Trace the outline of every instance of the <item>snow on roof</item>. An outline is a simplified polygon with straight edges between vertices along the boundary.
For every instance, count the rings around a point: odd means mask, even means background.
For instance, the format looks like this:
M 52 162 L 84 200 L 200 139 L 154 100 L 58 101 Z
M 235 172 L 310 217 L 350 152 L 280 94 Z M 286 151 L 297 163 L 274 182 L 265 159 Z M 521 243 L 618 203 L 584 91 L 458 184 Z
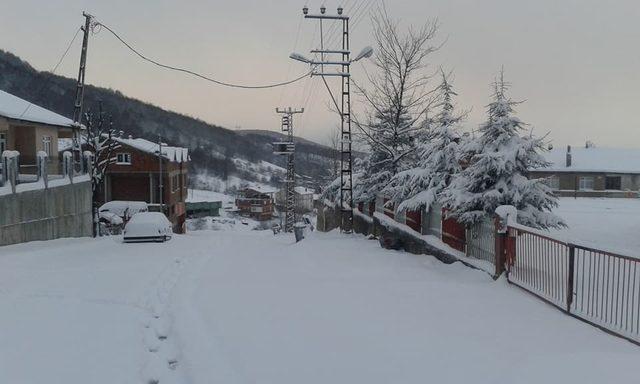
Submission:
M 305 187 L 298 186 L 294 188 L 295 192 L 301 195 L 311 195 L 315 193 L 312 190 Z
M 28 101 L 20 98 L 4 91 L 0 90 L 0 116 L 3 116 L 7 118 L 63 127 L 70 127 L 73 125 L 73 121 L 61 115 L 31 103 Z
M 567 147 L 555 148 L 542 155 L 552 164 L 547 168 L 537 169 L 537 171 L 546 172 L 598 172 L 621 173 L 629 173 L 640 174 L 640 149 L 611 148 L 593 147 L 585 148 L 584 146 L 576 147 L 572 146 L 571 150 L 572 160 L 570 168 L 566 166 Z
M 277 192 L 278 190 L 275 188 L 267 186 L 249 186 L 251 187 L 247 187 L 244 189 L 251 190 L 256 191 L 256 192 L 264 194 L 272 194 Z
M 122 144 L 126 145 L 144 152 L 153 154 L 157 154 L 159 147 L 158 143 L 153 142 L 140 138 L 115 138 L 115 140 Z M 188 148 L 168 146 L 162 145 L 162 153 L 163 157 L 169 160 L 181 163 L 182 162 L 189 161 Z

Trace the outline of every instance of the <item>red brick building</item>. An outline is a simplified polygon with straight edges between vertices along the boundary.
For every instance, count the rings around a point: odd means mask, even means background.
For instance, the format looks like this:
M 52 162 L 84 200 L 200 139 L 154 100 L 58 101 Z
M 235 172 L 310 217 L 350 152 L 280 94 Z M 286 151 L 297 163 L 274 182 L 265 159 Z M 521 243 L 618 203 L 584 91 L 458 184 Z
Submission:
M 257 187 L 253 188 L 245 188 L 240 191 L 236 200 L 236 205 L 240 213 L 245 216 L 248 216 L 260 221 L 272 219 L 274 212 L 274 196 L 277 191 L 276 189 L 261 188 Z
M 188 150 L 180 147 L 162 146 L 162 158 L 158 156 L 159 144 L 142 139 L 124 138 L 116 138 L 120 145 L 113 155 L 118 160 L 109 166 L 106 172 L 104 185 L 103 202 L 115 200 L 134 201 L 146 201 L 150 206 L 150 210 L 160 210 L 161 203 L 165 214 L 173 224 L 175 233 L 184 233 L 186 216 L 185 201 L 187 196 Z M 162 177 L 162 199 L 160 192 L 160 177 Z

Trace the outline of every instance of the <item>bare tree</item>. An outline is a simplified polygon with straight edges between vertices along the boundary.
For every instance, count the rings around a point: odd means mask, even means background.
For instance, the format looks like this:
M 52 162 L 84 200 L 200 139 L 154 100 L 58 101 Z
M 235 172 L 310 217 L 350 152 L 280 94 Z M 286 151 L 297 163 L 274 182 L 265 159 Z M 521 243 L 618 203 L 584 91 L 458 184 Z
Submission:
M 86 150 L 92 154 L 91 159 L 91 174 L 93 210 L 94 236 L 99 236 L 99 215 L 98 210 L 99 194 L 104 181 L 104 176 L 109 165 L 117 161 L 114 151 L 120 148 L 120 144 L 113 139 L 119 135 L 114 128 L 111 115 L 107 123 L 105 116 L 101 101 L 97 115 L 89 111 L 85 116 L 87 132 L 86 135 Z
M 332 175 L 332 180 L 339 176 L 340 165 L 341 157 L 340 159 L 341 141 L 341 134 L 339 128 L 335 128 L 330 131 L 327 135 L 327 144 L 331 149 L 330 159 Z
M 362 191 L 358 200 L 369 200 L 382 190 L 394 174 L 410 166 L 416 151 L 414 139 L 429 129 L 429 111 L 436 102 L 436 86 L 431 87 L 432 74 L 427 71 L 427 58 L 441 46 L 434 43 L 439 24 L 436 19 L 429 20 L 419 29 L 410 27 L 405 31 L 401 31 L 398 22 L 391 19 L 385 8 L 381 8 L 372 16 L 374 37 L 377 45 L 374 61 L 375 73 L 366 72 L 368 85 L 354 83 L 358 95 L 365 106 L 360 119 L 356 114 L 352 120 L 359 130 L 359 136 L 368 144 L 370 151 L 365 173 L 360 180 L 361 185 L 356 189 Z

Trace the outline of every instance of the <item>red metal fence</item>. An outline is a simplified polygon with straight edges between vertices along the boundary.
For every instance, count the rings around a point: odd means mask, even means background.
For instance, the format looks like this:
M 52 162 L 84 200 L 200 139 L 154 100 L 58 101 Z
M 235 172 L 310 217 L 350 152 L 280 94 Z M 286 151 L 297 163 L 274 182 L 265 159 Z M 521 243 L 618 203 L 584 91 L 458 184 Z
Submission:
M 547 236 L 531 229 L 509 226 L 509 241 L 515 242 L 515 247 L 506 247 L 508 251 L 506 257 L 508 281 L 532 293 L 565 311 L 569 314 L 604 330 L 640 345 L 640 259 L 629 257 L 566 242 Z

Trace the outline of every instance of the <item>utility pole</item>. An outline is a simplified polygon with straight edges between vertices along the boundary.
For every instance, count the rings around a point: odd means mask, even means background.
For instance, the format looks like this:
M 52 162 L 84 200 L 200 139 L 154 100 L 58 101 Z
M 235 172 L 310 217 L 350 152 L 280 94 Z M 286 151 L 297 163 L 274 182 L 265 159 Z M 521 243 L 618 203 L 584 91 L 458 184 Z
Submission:
M 160 134 L 158 137 L 159 151 L 158 150 L 159 167 L 159 196 L 160 210 L 164 215 L 163 198 L 163 191 L 164 187 L 163 182 L 163 176 L 162 153 L 162 137 Z
M 324 6 L 320 8 L 320 14 L 309 14 L 309 10 L 305 5 L 303 12 L 305 18 L 318 20 L 320 25 L 320 49 L 310 51 L 314 54 L 320 54 L 321 61 L 315 61 L 307 59 L 301 55 L 293 54 L 289 57 L 296 60 L 308 63 L 313 69 L 311 76 L 321 76 L 331 96 L 341 118 L 340 156 L 341 163 L 340 170 L 340 196 L 341 230 L 346 233 L 351 233 L 353 226 L 353 191 L 352 158 L 351 106 L 350 87 L 350 64 L 362 58 L 371 56 L 372 50 L 367 47 L 353 62 L 350 58 L 349 17 L 343 14 L 343 7 L 338 7 L 336 15 L 328 15 Z M 342 43 L 340 49 L 325 48 L 324 39 L 322 28 L 324 20 L 335 21 L 342 24 Z M 327 77 L 339 77 L 341 81 L 341 102 L 339 106 L 326 80 Z M 325 71 L 325 66 L 338 66 L 341 70 L 332 72 Z M 325 60 L 325 56 L 338 55 L 342 60 Z
M 287 155 L 287 171 L 285 183 L 285 232 L 293 232 L 293 228 L 295 223 L 295 174 L 294 157 L 295 149 L 293 115 L 304 113 L 304 108 L 300 109 L 293 109 L 289 107 L 287 108 L 276 108 L 276 113 L 281 114 L 281 131 L 287 133 L 287 140 L 282 142 L 277 142 L 273 143 L 274 147 L 274 154 Z
M 74 167 L 81 171 L 82 171 L 81 142 L 81 129 L 83 108 L 84 90 L 86 69 L 86 65 L 88 45 L 89 35 L 92 23 L 93 16 L 83 11 L 83 15 L 85 18 L 85 25 L 81 28 L 83 32 L 83 38 L 79 69 L 76 88 L 73 119 L 74 126 L 73 139 L 73 157 Z

